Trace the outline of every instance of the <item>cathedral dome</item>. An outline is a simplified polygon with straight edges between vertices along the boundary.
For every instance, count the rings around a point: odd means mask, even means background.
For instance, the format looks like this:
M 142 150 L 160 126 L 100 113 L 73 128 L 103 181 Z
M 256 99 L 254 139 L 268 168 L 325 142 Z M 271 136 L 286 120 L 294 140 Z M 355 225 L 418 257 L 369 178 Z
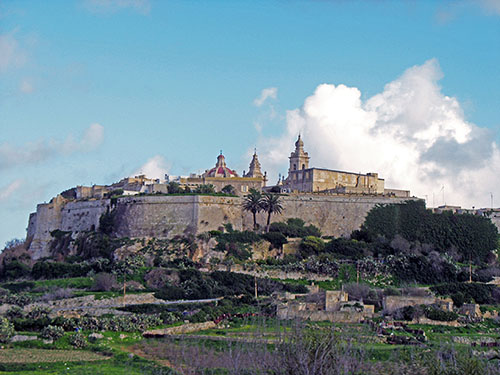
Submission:
M 217 158 L 217 162 L 215 167 L 207 171 L 203 176 L 206 177 L 221 177 L 223 178 L 238 177 L 238 174 L 233 170 L 232 170 L 226 166 L 225 158 L 221 153 Z

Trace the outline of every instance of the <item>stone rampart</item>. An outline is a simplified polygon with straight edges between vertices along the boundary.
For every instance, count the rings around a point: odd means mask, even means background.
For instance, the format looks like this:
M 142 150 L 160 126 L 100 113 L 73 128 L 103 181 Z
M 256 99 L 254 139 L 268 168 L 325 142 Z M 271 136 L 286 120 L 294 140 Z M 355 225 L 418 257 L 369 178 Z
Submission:
M 231 223 L 236 230 L 251 230 L 253 226 L 252 214 L 242 209 L 242 197 L 236 197 L 182 195 L 177 196 L 160 195 L 156 196 L 135 196 L 118 198 L 115 207 L 115 234 L 120 237 L 140 238 L 144 237 L 171 238 L 178 235 L 197 234 L 212 230 L 221 229 L 223 224 Z M 337 236 L 347 236 L 354 230 L 359 228 L 369 210 L 378 204 L 400 203 L 408 199 L 378 196 L 329 195 L 311 194 L 293 194 L 281 197 L 283 209 L 282 215 L 272 215 L 272 221 L 275 222 L 297 217 L 320 228 L 324 235 Z M 59 195 L 49 203 L 38 205 L 36 215 L 30 215 L 28 230 L 31 242 L 30 250 L 36 259 L 49 255 L 47 246 L 51 239 L 50 232 L 57 229 L 75 233 L 99 228 L 99 218 L 111 204 L 110 199 L 69 201 Z M 265 225 L 267 218 L 266 213 L 260 213 L 257 218 L 260 225 Z

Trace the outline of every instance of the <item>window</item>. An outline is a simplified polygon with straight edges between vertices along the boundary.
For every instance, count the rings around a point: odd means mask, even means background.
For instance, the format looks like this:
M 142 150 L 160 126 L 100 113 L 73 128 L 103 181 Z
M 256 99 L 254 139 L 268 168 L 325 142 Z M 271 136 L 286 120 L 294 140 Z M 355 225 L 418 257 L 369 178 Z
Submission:
M 248 190 L 248 186 L 244 185 L 241 186 L 241 191 L 243 192 L 247 192 Z
M 302 164 L 302 168 L 304 171 L 305 167 L 305 164 Z
M 297 168 L 296 164 L 293 164 L 293 170 L 297 170 Z

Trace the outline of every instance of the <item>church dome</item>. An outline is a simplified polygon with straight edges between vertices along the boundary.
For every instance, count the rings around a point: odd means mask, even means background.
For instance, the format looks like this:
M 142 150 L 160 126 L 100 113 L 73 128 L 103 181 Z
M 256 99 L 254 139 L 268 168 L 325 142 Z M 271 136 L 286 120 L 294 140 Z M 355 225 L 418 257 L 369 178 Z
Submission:
M 217 158 L 217 162 L 215 167 L 207 171 L 203 176 L 206 177 L 221 177 L 223 178 L 238 177 L 238 174 L 233 170 L 232 170 L 226 166 L 225 158 L 221 153 Z

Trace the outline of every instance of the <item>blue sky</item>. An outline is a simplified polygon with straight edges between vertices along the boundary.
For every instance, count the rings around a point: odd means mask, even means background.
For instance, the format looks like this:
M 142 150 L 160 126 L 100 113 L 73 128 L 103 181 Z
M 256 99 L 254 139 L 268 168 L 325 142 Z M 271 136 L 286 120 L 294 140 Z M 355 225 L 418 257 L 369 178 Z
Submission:
M 495 0 L 473 1 L 219 1 L 77 0 L 52 1 L 0 0 L 0 187 L 0 245 L 13 237 L 24 237 L 29 213 L 62 190 L 79 184 L 110 183 L 140 171 L 186 174 L 211 168 L 222 148 L 230 167 L 240 172 L 247 168 L 253 148 L 258 147 L 262 165 L 275 180 L 278 172 L 285 173 L 296 129 L 303 132 L 314 166 L 365 172 L 372 167 L 393 186 L 411 189 L 421 196 L 437 194 L 445 185 L 453 204 L 487 206 L 490 193 L 500 198 L 494 173 L 500 124 L 500 2 Z M 362 110 L 379 116 L 368 133 L 387 131 L 387 147 L 408 155 L 419 152 L 399 168 L 417 168 L 418 174 L 405 180 L 388 166 L 389 154 L 377 164 L 364 163 L 384 151 L 372 148 L 384 138 L 380 134 L 367 147 L 358 147 L 348 139 L 342 142 L 341 122 L 358 111 L 355 97 L 358 92 Z M 410 134 L 416 134 L 407 111 L 391 119 L 390 125 L 381 126 L 381 116 L 409 91 L 421 98 L 428 98 L 432 90 L 433 116 L 425 112 L 429 105 L 418 101 L 418 117 L 427 118 L 429 123 L 442 124 L 442 107 L 447 123 L 424 133 L 434 132 L 432 137 L 410 141 Z M 317 115 L 318 107 L 307 107 L 307 102 L 333 101 L 341 84 L 353 89 L 353 111 L 324 124 L 319 119 L 333 116 Z M 469 180 L 478 178 L 489 185 L 476 197 L 459 193 Z M 452 174 L 453 161 L 462 165 L 490 166 L 479 173 L 474 167 Z M 267 87 L 275 90 L 258 106 L 255 101 Z M 316 90 L 323 83 L 336 90 Z M 423 183 L 417 176 L 424 174 L 427 182 Z M 404 142 L 396 135 L 406 133 Z M 402 122 L 405 130 L 396 132 Z

